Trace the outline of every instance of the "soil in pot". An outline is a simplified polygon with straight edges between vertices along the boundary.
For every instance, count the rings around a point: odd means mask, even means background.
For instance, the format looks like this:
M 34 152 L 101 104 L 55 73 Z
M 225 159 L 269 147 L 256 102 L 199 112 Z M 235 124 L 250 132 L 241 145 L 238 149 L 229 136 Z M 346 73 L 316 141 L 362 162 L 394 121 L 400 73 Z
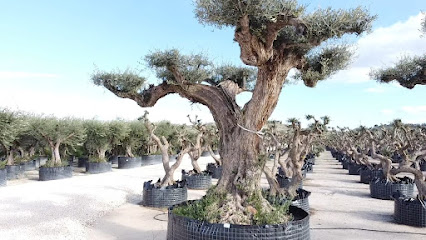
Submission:
M 151 184 L 152 180 L 144 183 L 143 190 L 143 200 L 142 204 L 143 206 L 160 208 L 172 206 L 187 201 L 187 188 L 185 185 L 185 181 L 178 181 L 173 185 L 162 188 L 158 187 L 154 184 Z
M 112 164 L 109 162 L 90 162 L 90 161 L 86 163 L 86 173 L 95 174 L 97 174 L 112 171 Z
M 293 220 L 287 223 L 281 224 L 259 225 L 248 225 L 226 224 L 212 224 L 207 222 L 189 218 L 175 214 L 174 209 L 180 206 L 169 207 L 167 238 L 169 240 L 179 240 L 196 239 L 211 240 L 216 239 L 239 240 L 262 239 L 266 240 L 283 239 L 291 240 L 296 239 L 310 239 L 309 218 L 309 214 L 302 209 L 294 206 L 289 206 L 289 213 L 293 216 Z M 193 203 L 193 200 L 182 204 L 181 206 L 189 203 Z
M 222 175 L 222 166 L 218 166 L 217 164 L 213 163 L 208 163 L 207 167 L 207 171 L 211 174 L 212 178 L 217 179 L 219 179 Z
M 18 179 L 22 177 L 23 177 L 24 173 L 23 168 L 22 169 L 20 165 L 10 165 L 6 166 L 7 175 L 7 179 L 10 180 Z
M 426 207 L 418 199 L 410 198 L 396 198 L 394 201 L 394 219 L 397 223 L 407 225 L 419 227 L 426 227 Z
M 7 171 L 5 167 L 4 169 L 0 169 L 0 186 L 6 186 L 7 182 Z
M 185 172 L 185 170 L 182 170 L 182 180 L 186 180 L 186 185 L 188 189 L 204 190 L 209 188 L 212 184 L 212 177 L 209 172 L 205 171 L 201 173 L 197 174 L 189 172 L 190 173 Z
M 141 165 L 141 158 L 137 158 L 123 157 L 119 157 L 118 160 L 118 168 L 121 169 L 127 169 L 131 168 L 140 167 Z
M 393 195 L 399 192 L 401 196 L 408 197 L 412 197 L 414 190 L 414 180 L 407 177 L 401 178 L 397 177 L 398 181 L 394 182 L 390 182 L 380 178 L 374 179 L 370 182 L 370 193 L 371 197 L 379 199 L 387 200 L 391 200 Z
M 66 166 L 62 167 L 41 167 L 39 170 L 39 179 L 40 181 L 59 180 L 57 179 L 71 178 L 72 176 L 72 166 Z

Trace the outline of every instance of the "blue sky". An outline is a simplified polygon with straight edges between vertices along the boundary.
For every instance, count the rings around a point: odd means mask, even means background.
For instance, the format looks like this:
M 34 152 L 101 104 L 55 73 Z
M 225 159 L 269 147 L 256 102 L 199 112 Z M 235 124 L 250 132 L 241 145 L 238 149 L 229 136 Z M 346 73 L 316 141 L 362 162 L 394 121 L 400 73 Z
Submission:
M 42 1 L 0 0 L 0 81 L 1 85 L 0 106 L 32 112 L 86 118 L 113 119 L 118 118 L 135 119 L 145 111 L 130 100 L 120 99 L 102 88 L 94 86 L 89 79 L 95 67 L 106 70 L 132 68 L 143 69 L 138 63 L 144 55 L 153 50 L 177 48 L 186 53 L 206 52 L 216 64 L 231 63 L 240 64 L 238 45 L 233 42 L 233 29 L 217 29 L 199 24 L 193 13 L 193 6 L 191 0 L 121 1 Z M 346 8 L 364 6 L 378 16 L 373 33 L 357 39 L 357 56 L 350 68 L 335 75 L 329 80 L 320 83 L 313 90 L 300 84 L 285 86 L 272 119 L 284 120 L 290 117 L 303 118 L 305 114 L 330 115 L 333 125 L 356 127 L 360 124 L 371 126 L 377 123 L 386 123 L 395 118 L 401 118 L 406 122 L 425 122 L 426 116 L 425 86 L 419 86 L 410 91 L 393 84 L 383 85 L 368 79 L 369 69 L 390 65 L 403 55 L 420 54 L 426 52 L 426 37 L 420 38 L 420 11 L 426 9 L 426 4 L 420 0 L 401 1 L 389 0 L 321 1 L 300 1 L 309 5 L 310 10 L 327 7 Z M 173 122 L 186 122 L 186 114 L 196 114 L 206 121 L 213 121 L 206 107 L 191 104 L 177 96 L 169 96 L 159 101 L 154 108 L 149 109 L 153 120 L 167 119 Z M 148 71 L 143 73 L 155 82 L 154 75 Z M 239 101 L 244 102 L 247 96 L 242 96 Z

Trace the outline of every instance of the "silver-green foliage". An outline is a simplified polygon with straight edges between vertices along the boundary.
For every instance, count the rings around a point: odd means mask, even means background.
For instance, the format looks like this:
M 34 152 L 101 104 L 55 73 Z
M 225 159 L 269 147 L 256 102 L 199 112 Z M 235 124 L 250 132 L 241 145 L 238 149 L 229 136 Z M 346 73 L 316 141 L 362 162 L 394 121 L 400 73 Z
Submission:
M 7 152 L 22 132 L 26 131 L 26 122 L 25 122 L 22 114 L 18 112 L 2 108 L 4 109 L 0 109 L 0 143 Z

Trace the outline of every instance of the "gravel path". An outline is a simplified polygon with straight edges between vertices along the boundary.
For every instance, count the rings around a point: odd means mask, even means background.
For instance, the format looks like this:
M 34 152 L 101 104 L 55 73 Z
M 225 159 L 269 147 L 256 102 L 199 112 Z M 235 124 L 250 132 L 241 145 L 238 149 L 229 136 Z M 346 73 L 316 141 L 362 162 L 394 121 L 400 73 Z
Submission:
M 77 172 L 73 178 L 67 179 L 43 182 L 36 181 L 30 179 L 36 179 L 36 172 L 29 173 L 29 179 L 22 180 L 8 181 L 8 186 L 0 188 L 0 240 L 19 239 L 87 239 L 87 228 L 103 216 L 126 203 L 139 203 L 142 199 L 143 182 L 152 179 L 157 179 L 163 175 L 163 170 L 161 164 L 157 164 L 128 170 L 116 169 L 108 173 L 92 175 L 77 173 L 82 171 L 76 168 Z M 176 179 L 180 178 L 180 172 L 182 168 L 191 169 L 190 162 L 187 158 L 175 173 Z M 202 168 L 211 159 L 206 157 L 200 159 Z

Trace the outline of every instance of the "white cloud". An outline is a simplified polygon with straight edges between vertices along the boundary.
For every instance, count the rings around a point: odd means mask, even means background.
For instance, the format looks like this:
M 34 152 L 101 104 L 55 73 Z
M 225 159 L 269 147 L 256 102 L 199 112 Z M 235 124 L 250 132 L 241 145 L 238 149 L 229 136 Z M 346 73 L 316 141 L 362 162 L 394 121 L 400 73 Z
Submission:
M 331 78 L 332 81 L 337 81 L 351 83 L 355 83 L 371 81 L 368 74 L 372 68 L 381 68 L 391 65 L 399 60 L 402 56 L 409 55 L 418 55 L 426 52 L 426 48 L 425 39 L 421 37 L 421 32 L 419 31 L 423 15 L 420 12 L 418 15 L 410 17 L 408 20 L 402 22 L 398 22 L 390 26 L 376 29 L 370 34 L 363 36 L 358 40 L 355 52 L 357 57 L 347 70 L 343 70 Z
M 21 72 L 15 72 L 1 71 L 0 74 L 0 80 L 3 79 L 15 79 L 20 78 L 18 79 L 27 78 L 54 78 L 58 77 L 57 75 L 53 74 L 39 73 Z
M 403 112 L 416 115 L 421 114 L 426 114 L 426 105 L 421 105 L 423 106 L 403 106 L 402 109 Z
M 370 93 L 381 93 L 385 92 L 385 89 L 383 87 L 379 86 L 377 87 L 373 87 L 365 89 L 364 91 Z

